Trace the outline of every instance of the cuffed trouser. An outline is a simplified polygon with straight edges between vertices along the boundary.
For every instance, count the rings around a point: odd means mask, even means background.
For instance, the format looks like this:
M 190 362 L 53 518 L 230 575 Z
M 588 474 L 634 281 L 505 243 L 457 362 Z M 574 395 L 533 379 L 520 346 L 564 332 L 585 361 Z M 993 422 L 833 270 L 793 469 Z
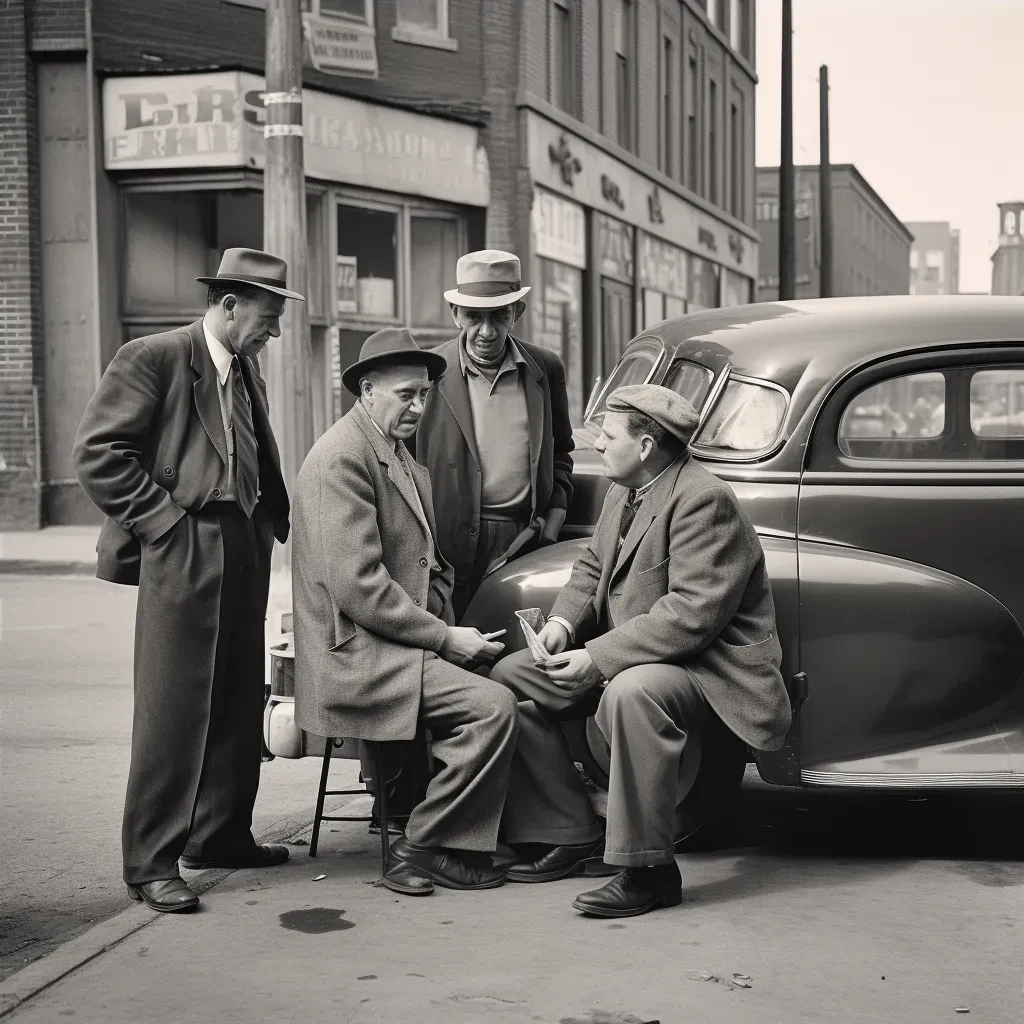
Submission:
M 420 721 L 431 733 L 431 751 L 439 769 L 428 785 L 424 799 L 414 808 L 406 826 L 406 837 L 418 845 L 493 853 L 496 849 L 500 820 L 508 786 L 511 763 L 517 739 L 517 700 L 507 688 L 427 653 L 424 661 Z
M 631 667 L 608 682 L 587 733 L 592 755 L 609 776 L 604 862 L 618 866 L 652 866 L 673 861 L 676 810 L 692 786 L 699 763 L 700 729 L 713 721 L 714 712 L 687 668 L 656 664 Z M 519 734 L 502 823 L 502 840 L 507 843 L 585 844 L 601 838 L 602 824 L 573 765 L 561 727 L 544 717 L 531 700 L 519 703 Z M 528 651 L 520 651 L 500 661 L 491 672 L 491 679 L 521 693 L 515 682 L 525 674 L 540 673 Z
M 178 859 L 182 854 L 203 861 L 243 856 L 256 846 L 250 829 L 261 769 L 261 724 L 264 696 L 264 626 L 269 580 L 269 551 L 254 522 L 235 512 L 187 513 L 164 536 L 143 545 L 136 623 L 133 732 L 122 833 L 125 882 L 135 885 L 179 876 Z
M 515 539 L 529 524 L 529 514 L 527 509 L 525 522 L 518 518 L 508 519 L 490 518 L 480 517 L 475 560 L 468 580 L 456 581 L 452 594 L 453 609 L 456 622 L 460 622 L 472 599 L 484 578 L 491 563 L 504 554 Z

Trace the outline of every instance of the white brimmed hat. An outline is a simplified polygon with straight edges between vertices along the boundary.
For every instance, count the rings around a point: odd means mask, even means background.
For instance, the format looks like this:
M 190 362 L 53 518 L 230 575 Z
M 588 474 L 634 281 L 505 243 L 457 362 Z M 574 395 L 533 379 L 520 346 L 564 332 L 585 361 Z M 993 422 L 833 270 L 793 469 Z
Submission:
M 458 306 L 482 309 L 491 309 L 509 306 L 524 298 L 531 288 L 522 286 L 520 260 L 516 255 L 504 251 L 487 249 L 463 255 L 457 262 L 456 274 L 457 288 L 443 292 L 448 302 Z

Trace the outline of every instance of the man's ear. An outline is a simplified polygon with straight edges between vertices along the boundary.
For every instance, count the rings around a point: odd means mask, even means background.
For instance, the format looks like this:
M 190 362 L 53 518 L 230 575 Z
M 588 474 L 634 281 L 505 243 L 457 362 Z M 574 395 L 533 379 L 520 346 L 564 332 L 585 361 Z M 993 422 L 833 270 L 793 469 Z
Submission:
M 525 301 L 519 300 L 513 305 L 513 318 L 510 326 L 514 326 L 518 322 L 525 312 L 527 307 Z
M 455 325 L 461 330 L 462 326 L 459 319 L 460 308 L 454 303 L 449 303 L 449 305 Z

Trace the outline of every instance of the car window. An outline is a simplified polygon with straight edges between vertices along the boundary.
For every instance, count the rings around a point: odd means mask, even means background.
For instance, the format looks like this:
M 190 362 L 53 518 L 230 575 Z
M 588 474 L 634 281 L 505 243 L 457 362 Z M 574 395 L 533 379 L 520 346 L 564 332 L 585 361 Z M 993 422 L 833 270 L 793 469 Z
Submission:
M 973 373 L 970 380 L 970 420 L 972 433 L 979 438 L 1024 439 L 1024 367 L 1007 367 L 1005 368 L 980 370 Z
M 624 386 L 645 383 L 651 375 L 664 350 L 661 342 L 652 338 L 649 343 L 635 347 L 624 354 L 603 386 L 600 398 L 586 423 L 599 425 L 606 410 L 607 399 L 614 390 Z
M 670 368 L 663 381 L 663 386 L 672 389 L 683 397 L 699 412 L 711 388 L 714 378 L 712 370 L 697 363 L 687 360 L 677 360 Z
M 838 441 L 841 452 L 850 457 L 893 459 L 934 458 L 941 457 L 934 444 L 921 444 L 943 437 L 946 426 L 946 379 L 943 373 L 932 371 L 897 377 L 875 384 L 856 395 L 845 408 L 839 427 Z
M 728 381 L 723 392 L 693 443 L 696 448 L 713 450 L 719 455 L 730 453 L 734 455 L 753 456 L 771 447 L 781 434 L 789 397 L 781 389 L 751 380 L 733 378 Z

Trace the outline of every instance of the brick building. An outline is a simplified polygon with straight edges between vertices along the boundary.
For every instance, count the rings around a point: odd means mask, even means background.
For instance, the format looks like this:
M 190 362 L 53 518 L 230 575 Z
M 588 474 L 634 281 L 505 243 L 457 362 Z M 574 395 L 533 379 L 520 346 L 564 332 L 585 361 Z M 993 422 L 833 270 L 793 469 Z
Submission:
M 905 226 L 914 238 L 910 253 L 910 293 L 917 295 L 959 294 L 960 230 L 951 228 L 949 222 L 930 222 L 906 222 Z
M 833 260 L 833 294 L 837 296 L 909 294 L 911 234 L 853 164 L 832 164 Z M 796 272 L 795 291 L 797 299 L 820 296 L 820 237 L 819 170 L 816 164 L 795 167 Z M 758 167 L 757 172 L 757 227 L 761 240 L 757 301 L 772 301 L 778 298 L 778 167 Z
M 307 33 L 304 106 L 315 427 L 319 433 L 348 407 L 337 377 L 369 333 L 389 323 L 407 324 L 428 345 L 452 336 L 443 296 L 460 252 L 487 244 L 517 250 L 533 290 L 520 333 L 559 351 L 568 369 L 574 416 L 578 419 L 591 379 L 612 366 L 624 342 L 641 327 L 686 310 L 751 299 L 758 240 L 753 228 L 754 4 L 742 0 L 302 0 Z M 4 131 L 0 143 L 0 527 L 96 521 L 97 514 L 72 477 L 71 446 L 82 412 L 106 363 L 124 340 L 196 319 L 206 304 L 194 277 L 211 271 L 228 245 L 262 245 L 264 0 L 9 0 L 0 10 L 0 84 Z

